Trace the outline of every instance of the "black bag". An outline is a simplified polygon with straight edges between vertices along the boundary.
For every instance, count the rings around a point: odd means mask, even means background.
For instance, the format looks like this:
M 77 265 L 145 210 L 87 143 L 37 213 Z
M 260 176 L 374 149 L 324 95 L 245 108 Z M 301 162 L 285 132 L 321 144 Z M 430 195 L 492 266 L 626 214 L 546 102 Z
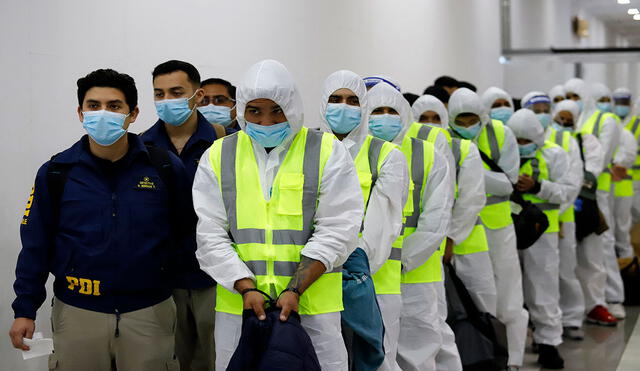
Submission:
M 624 304 L 632 306 L 640 305 L 640 263 L 638 257 L 634 257 L 631 263 L 621 270 L 621 275 L 624 285 L 625 300 Z
M 523 199 L 520 192 L 514 190 L 509 200 L 518 205 L 520 212 L 511 214 L 514 224 L 517 240 L 517 248 L 520 250 L 527 249 L 537 241 L 542 235 L 549 225 L 548 219 L 544 212 L 532 203 Z M 491 158 L 481 151 L 479 151 L 482 159 L 490 168 L 492 171 L 505 173 Z
M 507 368 L 508 354 L 506 327 L 491 314 L 480 312 L 474 303 L 463 283 L 456 274 L 452 264 L 445 264 L 445 287 L 448 309 L 448 315 L 447 322 L 455 334 L 456 343 L 461 359 L 464 371 L 499 371 Z
M 581 134 L 577 134 L 577 140 L 579 145 L 580 153 L 583 163 L 583 168 L 584 176 L 582 188 L 574 204 L 574 209 L 576 229 L 576 239 L 580 241 L 594 232 L 599 235 L 603 233 L 609 228 L 606 223 L 604 217 L 599 209 L 597 202 L 596 193 L 598 185 L 597 179 L 594 174 L 586 170 L 585 161 L 583 151 L 583 142 Z

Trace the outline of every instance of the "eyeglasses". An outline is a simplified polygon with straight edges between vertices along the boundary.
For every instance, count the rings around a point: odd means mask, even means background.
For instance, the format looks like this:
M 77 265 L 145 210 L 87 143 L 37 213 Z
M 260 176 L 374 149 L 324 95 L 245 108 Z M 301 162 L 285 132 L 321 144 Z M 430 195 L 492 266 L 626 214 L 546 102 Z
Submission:
M 230 103 L 235 102 L 235 100 L 223 95 L 218 95 L 214 96 L 205 96 L 200 104 L 204 106 L 211 104 L 218 105 L 224 105 Z

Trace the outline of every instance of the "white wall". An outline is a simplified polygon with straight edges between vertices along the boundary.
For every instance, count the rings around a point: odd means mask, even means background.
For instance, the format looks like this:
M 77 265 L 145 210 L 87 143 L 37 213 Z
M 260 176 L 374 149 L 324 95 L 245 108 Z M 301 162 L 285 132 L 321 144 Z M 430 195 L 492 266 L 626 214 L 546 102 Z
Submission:
M 75 83 L 76 79 L 97 68 L 110 67 L 133 76 L 139 88 L 141 114 L 132 131 L 144 130 L 155 121 L 150 74 L 155 65 L 169 59 L 181 59 L 195 63 L 203 77 L 220 76 L 236 82 L 251 63 L 266 58 L 275 58 L 287 65 L 297 80 L 304 98 L 308 122 L 316 123 L 321 84 L 328 74 L 340 68 L 348 68 L 362 74 L 384 73 L 396 78 L 405 90 L 419 93 L 438 76 L 445 73 L 472 81 L 481 89 L 502 84 L 502 68 L 497 62 L 499 54 L 498 2 L 486 0 L 416 0 L 392 1 L 378 0 L 328 1 L 273 0 L 269 1 L 141 0 L 134 1 L 116 0 L 105 2 L 81 0 L 3 0 L 0 6 L 0 82 L 0 103 L 4 144 L 0 148 L 0 172 L 4 179 L 1 187 L 0 282 L 0 370 L 46 369 L 43 359 L 24 363 L 5 337 L 13 318 L 10 305 L 14 297 L 12 287 L 16 257 L 20 248 L 18 225 L 37 168 L 53 154 L 69 146 L 83 134 L 75 112 L 77 106 Z M 38 315 L 37 329 L 48 334 L 48 298 Z

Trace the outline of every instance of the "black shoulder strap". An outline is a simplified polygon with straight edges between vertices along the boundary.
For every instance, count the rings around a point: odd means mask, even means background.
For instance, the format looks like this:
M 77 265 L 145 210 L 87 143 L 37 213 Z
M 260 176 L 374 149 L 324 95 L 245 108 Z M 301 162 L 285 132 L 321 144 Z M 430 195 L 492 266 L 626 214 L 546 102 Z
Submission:
M 159 176 L 168 189 L 170 197 L 174 194 L 173 191 L 175 187 L 175 180 L 173 170 L 168 151 L 152 145 L 146 145 L 146 147 L 149 155 L 149 159 L 151 163 L 156 170 Z
M 578 142 L 580 155 L 583 163 L 583 170 L 586 170 L 586 166 L 585 159 L 583 151 L 583 140 L 582 135 L 583 134 L 579 133 L 577 135 L 577 140 Z
M 62 163 L 56 162 L 54 161 L 57 155 L 53 155 L 49 163 L 46 175 L 46 182 L 50 200 L 52 215 L 52 225 L 57 226 L 57 222 L 59 218 L 62 197 L 69 172 L 72 168 L 72 164 Z
M 480 155 L 484 163 L 489 166 L 489 167 L 492 171 L 497 172 L 504 173 L 504 171 L 485 153 L 481 150 L 479 150 Z

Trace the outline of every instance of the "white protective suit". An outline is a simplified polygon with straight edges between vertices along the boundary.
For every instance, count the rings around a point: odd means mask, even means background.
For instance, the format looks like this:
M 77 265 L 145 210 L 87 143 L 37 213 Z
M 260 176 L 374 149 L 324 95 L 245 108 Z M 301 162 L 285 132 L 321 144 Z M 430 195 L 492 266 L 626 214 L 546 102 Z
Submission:
M 524 296 L 534 328 L 533 338 L 536 343 L 557 346 L 562 342 L 562 315 L 559 304 L 559 265 L 558 232 L 544 233 L 531 247 L 520 251 L 523 273 L 523 282 Z M 507 124 L 517 138 L 530 140 L 536 144 L 547 164 L 549 179 L 540 180 L 540 191 L 534 195 L 550 203 L 561 205 L 567 203 L 574 193 L 575 183 L 569 172 L 569 155 L 559 146 L 543 148 L 545 140 L 544 129 L 536 116 L 531 110 L 522 109 L 515 112 Z
M 521 366 L 523 361 L 528 321 L 528 313 L 523 307 L 522 278 L 516 244 L 516 237 L 513 224 L 503 228 L 495 229 L 485 228 L 488 240 L 497 293 L 497 304 L 496 317 L 506 325 L 509 351 L 509 365 L 516 366 Z M 513 190 L 513 185 L 517 181 L 519 169 L 519 152 L 516 140 L 509 128 L 505 126 L 505 139 L 497 165 L 505 172 L 495 172 L 484 168 L 485 192 L 498 196 L 509 196 Z M 490 119 L 488 113 L 477 94 L 466 88 L 458 89 L 451 95 L 448 106 L 450 124 L 461 113 L 472 113 L 478 115 L 481 119 L 481 123 L 484 127 Z M 477 137 L 472 140 L 477 143 Z
M 605 299 L 607 303 L 622 303 L 624 299 L 624 288 L 617 259 L 619 255 L 617 249 L 628 257 L 633 255 L 630 239 L 632 201 L 624 197 L 617 201 L 613 191 L 618 183 L 614 182 L 610 195 L 610 206 L 608 220 L 609 230 L 603 234 L 605 241 L 605 265 L 607 273 L 607 283 L 605 291 Z M 619 135 L 618 144 L 613 154 L 612 163 L 631 169 L 634 163 L 637 150 L 637 145 L 633 136 L 630 131 L 626 130 L 618 120 L 613 120 L 617 128 Z M 610 89 L 603 84 L 599 83 L 592 86 L 592 96 L 595 102 L 604 97 L 608 97 L 613 103 Z
M 314 220 L 314 232 L 300 253 L 305 256 L 322 262 L 329 272 L 342 264 L 356 245 L 364 208 L 360 186 L 355 169 L 346 148 L 336 138 L 330 157 L 324 168 Z M 198 248 L 196 254 L 202 269 L 224 287 L 233 292 L 236 280 L 255 277 L 233 248 L 228 232 L 228 221 L 217 179 L 209 160 L 209 149 L 201 157 L 193 188 L 194 208 L 199 218 L 197 229 Z M 244 113 L 247 102 L 262 98 L 273 100 L 282 108 L 292 130 L 291 134 L 279 145 L 268 152 L 257 142 L 253 141 L 253 147 L 265 199 L 269 199 L 271 186 L 294 136 L 303 127 L 303 112 L 302 101 L 291 75 L 283 65 L 273 60 L 265 60 L 250 67 L 239 85 L 237 101 L 239 125 L 245 129 Z M 347 370 L 347 354 L 341 333 L 340 312 L 302 316 L 302 324 L 311 338 L 323 370 Z M 239 341 L 242 320 L 241 316 L 216 311 L 216 370 L 225 369 Z
M 436 370 L 435 358 L 441 347 L 443 329 L 438 313 L 438 285 L 433 283 L 419 283 L 415 284 L 402 284 L 402 311 L 400 319 L 400 330 L 397 361 L 402 370 Z M 408 272 L 424 264 L 438 249 L 446 235 L 450 220 L 453 201 L 453 185 L 446 158 L 436 151 L 432 168 L 423 191 L 423 199 L 422 212 L 418 219 L 417 227 L 414 233 L 404 239 L 402 251 L 403 272 Z M 369 91 L 366 115 L 367 123 L 373 110 L 379 107 L 392 107 L 399 113 L 402 120 L 403 128 L 393 141 L 396 145 L 401 145 L 406 132 L 413 121 L 411 108 L 400 92 L 385 83 L 379 83 Z
M 490 114 L 491 109 L 494 102 L 499 99 L 506 99 L 510 104 L 509 108 L 513 114 L 514 111 L 514 105 L 512 97 L 504 90 L 497 87 L 490 87 L 481 95 L 482 103 L 485 108 L 487 113 Z
M 640 222 L 640 181 L 634 181 L 634 198 L 632 212 L 633 222 L 634 224 Z M 634 118 L 636 118 L 636 123 L 640 123 L 640 98 L 638 98 L 632 108 L 629 114 L 623 123 L 627 123 Z M 634 170 L 640 172 L 640 168 L 636 167 Z M 640 147 L 640 137 L 637 143 Z
M 562 321 L 563 327 L 581 327 L 585 310 L 582 288 L 576 274 L 577 260 L 576 248 L 577 244 L 575 222 L 564 222 L 561 226 L 562 233 L 559 240 L 559 248 L 560 270 L 559 278 L 560 292 L 560 308 L 562 312 Z M 571 137 L 569 149 L 569 174 L 574 180 L 575 189 L 568 202 L 562 205 L 560 211 L 564 212 L 568 207 L 573 205 L 580 191 L 584 177 L 584 165 L 577 140 Z M 568 112 L 572 115 L 574 122 L 578 122 L 579 108 L 577 104 L 570 100 L 563 100 L 555 105 L 552 115 L 555 119 L 560 112 Z M 591 148 L 589 152 L 594 152 L 585 155 L 585 159 L 589 156 L 598 153 L 602 156 L 599 142 L 592 135 L 583 135 L 583 144 L 586 148 L 587 143 L 595 144 L 598 148 Z M 546 130 L 546 139 L 553 142 L 558 143 L 552 135 L 551 129 Z M 601 158 L 595 169 L 601 169 Z
M 403 221 L 403 209 L 407 199 L 409 182 L 407 161 L 403 153 L 398 149 L 394 149 L 383 162 L 375 185 L 371 191 L 368 205 L 365 214 L 362 235 L 358 242 L 358 246 L 364 250 L 368 257 L 371 273 L 374 274 L 387 260 L 391 252 L 392 244 L 401 233 Z M 379 370 L 399 370 L 396 360 L 399 333 L 400 329 L 400 314 L 402 307 L 401 295 L 377 295 L 385 329 L 384 343 L 385 353 L 385 360 Z M 326 116 L 328 100 L 331 94 L 340 89 L 345 88 L 350 89 L 358 97 L 362 111 L 366 110 L 367 104 L 367 91 L 361 77 L 351 71 L 341 70 L 332 74 L 325 80 L 320 108 L 321 122 L 321 130 L 331 132 Z M 353 129 L 342 141 L 350 153 L 351 158 L 355 159 L 368 133 L 368 122 L 365 121 L 366 115 L 362 112 L 362 119 L 360 125 Z
M 457 172 L 455 162 L 453 167 L 457 185 L 458 195 L 454 202 L 451 221 L 447 235 L 455 245 L 465 241 L 475 226 L 479 213 L 484 206 L 486 199 L 481 159 L 476 145 L 471 141 L 471 147 L 465 160 Z M 488 250 L 471 254 L 455 255 L 453 262 L 457 274 L 469 291 L 474 301 L 481 311 L 495 315 L 497 295 L 491 262 Z M 449 121 L 447 109 L 441 101 L 430 95 L 423 95 L 414 102 L 412 109 L 415 117 L 420 117 L 424 112 L 431 111 L 435 112 L 439 115 L 441 123 L 431 125 L 447 130 Z M 443 334 L 443 346 L 437 356 L 436 361 L 438 370 L 456 370 L 459 363 L 456 358 L 457 350 L 453 333 Z M 439 309 L 441 322 L 445 322 L 447 317 L 447 308 L 446 297 L 443 282 L 439 286 Z M 445 342 L 445 337 L 453 340 Z
M 552 102 L 552 106 L 554 109 L 556 104 L 554 103 L 553 102 L 556 97 L 562 97 L 564 100 L 566 97 L 565 91 L 563 85 L 556 85 L 550 89 L 548 93 L 548 95 L 550 98 Z
M 607 261 L 610 260 L 611 254 L 615 255 L 615 242 L 612 230 L 610 229 L 601 235 L 591 234 L 580 242 L 578 248 L 578 276 L 583 286 L 586 312 L 590 312 L 597 305 L 605 306 L 605 291 L 607 284 Z M 603 168 L 601 172 L 611 164 L 616 149 L 619 143 L 620 131 L 615 119 L 608 118 L 601 121 L 601 131 L 596 134 L 604 154 Z M 584 124 L 596 111 L 595 103 L 585 82 L 580 79 L 574 78 L 567 81 L 564 86 L 566 94 L 573 93 L 579 96 L 582 103 L 582 107 L 576 130 L 580 130 Z M 600 210 L 603 214 L 608 225 L 613 226 L 611 207 L 613 203 L 612 191 L 597 190 L 597 201 Z

